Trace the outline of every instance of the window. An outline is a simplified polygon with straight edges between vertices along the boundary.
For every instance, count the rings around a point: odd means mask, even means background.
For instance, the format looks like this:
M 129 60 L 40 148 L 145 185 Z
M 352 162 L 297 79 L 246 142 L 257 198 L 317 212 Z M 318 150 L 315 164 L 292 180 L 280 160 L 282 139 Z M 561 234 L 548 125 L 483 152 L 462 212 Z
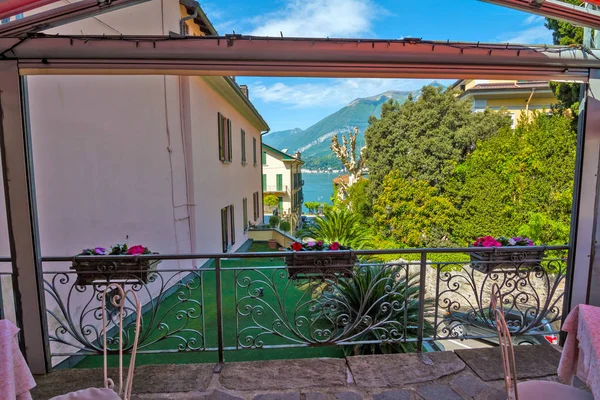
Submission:
M 254 221 L 255 221 L 259 218 L 260 214 L 259 209 L 259 192 L 254 192 L 253 195 L 253 199 L 254 217 Z
M 231 247 L 235 244 L 235 227 L 234 206 L 230 205 L 221 209 L 221 218 L 222 240 L 222 248 L 224 253 L 228 252 Z
M 247 164 L 246 159 L 246 134 L 244 130 L 242 128 L 241 133 L 241 149 L 242 165 L 246 165 Z
M 282 174 L 276 174 L 276 190 L 278 191 L 282 191 Z
M 267 191 L 267 176 L 268 175 L 264 174 L 262 176 L 262 188 L 263 192 Z
M 219 150 L 219 159 L 223 162 L 232 162 L 231 130 L 231 120 L 225 117 L 220 113 L 218 113 L 218 128 Z
M 247 198 L 243 198 L 242 205 L 243 203 L 243 226 L 244 232 L 247 232 L 249 226 L 248 222 L 247 205 Z
M 267 156 L 266 152 L 262 152 L 262 164 L 265 165 L 267 164 Z
M 257 164 L 257 142 L 256 138 L 253 138 L 253 165 L 256 166 Z

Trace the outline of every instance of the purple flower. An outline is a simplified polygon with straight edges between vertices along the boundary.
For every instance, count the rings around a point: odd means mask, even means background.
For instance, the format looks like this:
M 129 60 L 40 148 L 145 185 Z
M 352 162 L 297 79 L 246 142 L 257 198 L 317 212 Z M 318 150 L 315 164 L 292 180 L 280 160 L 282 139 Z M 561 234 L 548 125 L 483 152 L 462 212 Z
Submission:
M 323 244 L 323 241 L 321 240 L 320 240 L 316 243 L 320 246 L 324 245 Z
M 97 255 L 106 255 L 106 249 L 101 247 L 97 247 L 94 249 L 94 253 Z
M 314 241 L 309 241 L 307 244 L 307 246 L 312 247 L 316 246 L 317 243 Z

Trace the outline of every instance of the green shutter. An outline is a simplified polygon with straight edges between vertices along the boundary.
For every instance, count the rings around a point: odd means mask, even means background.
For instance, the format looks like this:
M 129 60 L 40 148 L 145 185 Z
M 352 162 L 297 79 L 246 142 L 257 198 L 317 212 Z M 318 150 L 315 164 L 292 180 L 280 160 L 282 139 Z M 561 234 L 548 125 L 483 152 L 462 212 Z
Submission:
M 267 178 L 266 174 L 263 174 L 262 177 L 262 189 L 264 193 L 267 189 Z
M 262 164 L 265 165 L 267 164 L 267 157 L 266 152 L 262 152 Z
M 283 197 L 279 197 L 278 200 L 279 198 L 279 207 L 280 211 L 283 211 Z
M 276 183 L 277 187 L 276 190 L 278 191 L 282 191 L 282 174 L 277 174 L 276 177 Z
M 219 160 L 224 161 L 224 152 L 223 131 L 223 124 L 222 117 L 221 113 L 218 113 L 218 139 L 219 151 L 218 156 L 219 154 Z
M 246 164 L 246 138 L 245 131 L 243 130 L 241 130 L 241 142 L 242 160 L 242 164 Z
M 228 160 L 226 160 L 232 162 L 232 135 L 231 120 L 229 119 L 227 119 L 227 127 L 228 153 Z
M 228 236 L 227 215 L 227 208 L 223 208 L 222 210 L 221 208 L 221 218 L 222 240 L 222 248 L 224 253 L 226 253 L 228 249 Z
M 231 240 L 231 245 L 234 245 L 235 243 L 235 218 L 234 205 L 230 205 L 230 220 Z

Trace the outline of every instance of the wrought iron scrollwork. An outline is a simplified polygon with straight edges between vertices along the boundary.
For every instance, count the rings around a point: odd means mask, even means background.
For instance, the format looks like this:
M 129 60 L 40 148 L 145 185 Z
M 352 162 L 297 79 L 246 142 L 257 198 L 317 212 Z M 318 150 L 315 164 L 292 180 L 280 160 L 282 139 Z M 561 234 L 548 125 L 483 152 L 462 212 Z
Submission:
M 138 348 L 140 352 L 167 347 L 172 351 L 195 351 L 205 349 L 203 307 L 201 300 L 202 281 L 201 270 L 166 272 L 156 271 L 148 275 L 146 282 L 140 280 L 138 271 L 133 271 L 129 277 L 126 271 L 118 271 L 118 283 L 137 293 L 144 305 L 143 310 L 141 329 Z M 49 337 L 52 352 L 59 355 L 98 354 L 102 352 L 102 330 L 101 326 L 102 310 L 101 300 L 102 292 L 111 281 L 110 270 L 102 270 L 104 280 L 82 285 L 74 272 L 45 272 L 44 289 L 48 297 L 48 323 L 50 328 Z M 132 303 L 127 303 L 124 308 L 124 329 L 123 344 L 125 351 L 131 348 L 135 322 L 134 318 L 135 308 Z M 109 323 L 107 343 L 110 350 L 116 350 L 119 338 L 115 328 L 119 310 L 111 306 L 109 301 L 106 309 Z

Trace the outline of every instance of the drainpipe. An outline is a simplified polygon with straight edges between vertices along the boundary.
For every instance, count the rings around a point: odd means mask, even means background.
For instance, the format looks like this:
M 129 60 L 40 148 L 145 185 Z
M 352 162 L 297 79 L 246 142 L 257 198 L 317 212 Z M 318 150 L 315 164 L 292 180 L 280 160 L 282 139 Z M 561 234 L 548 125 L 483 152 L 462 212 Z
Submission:
M 196 2 L 197 5 L 195 9 L 194 8 L 194 13 L 185 17 L 183 17 L 180 21 L 180 34 L 181 36 L 185 35 L 185 30 L 184 32 L 185 24 L 188 20 L 190 20 L 194 19 L 198 17 L 199 10 L 199 6 Z
M 529 97 L 526 103 L 526 115 L 529 119 L 529 104 L 535 92 L 535 88 L 533 88 Z

